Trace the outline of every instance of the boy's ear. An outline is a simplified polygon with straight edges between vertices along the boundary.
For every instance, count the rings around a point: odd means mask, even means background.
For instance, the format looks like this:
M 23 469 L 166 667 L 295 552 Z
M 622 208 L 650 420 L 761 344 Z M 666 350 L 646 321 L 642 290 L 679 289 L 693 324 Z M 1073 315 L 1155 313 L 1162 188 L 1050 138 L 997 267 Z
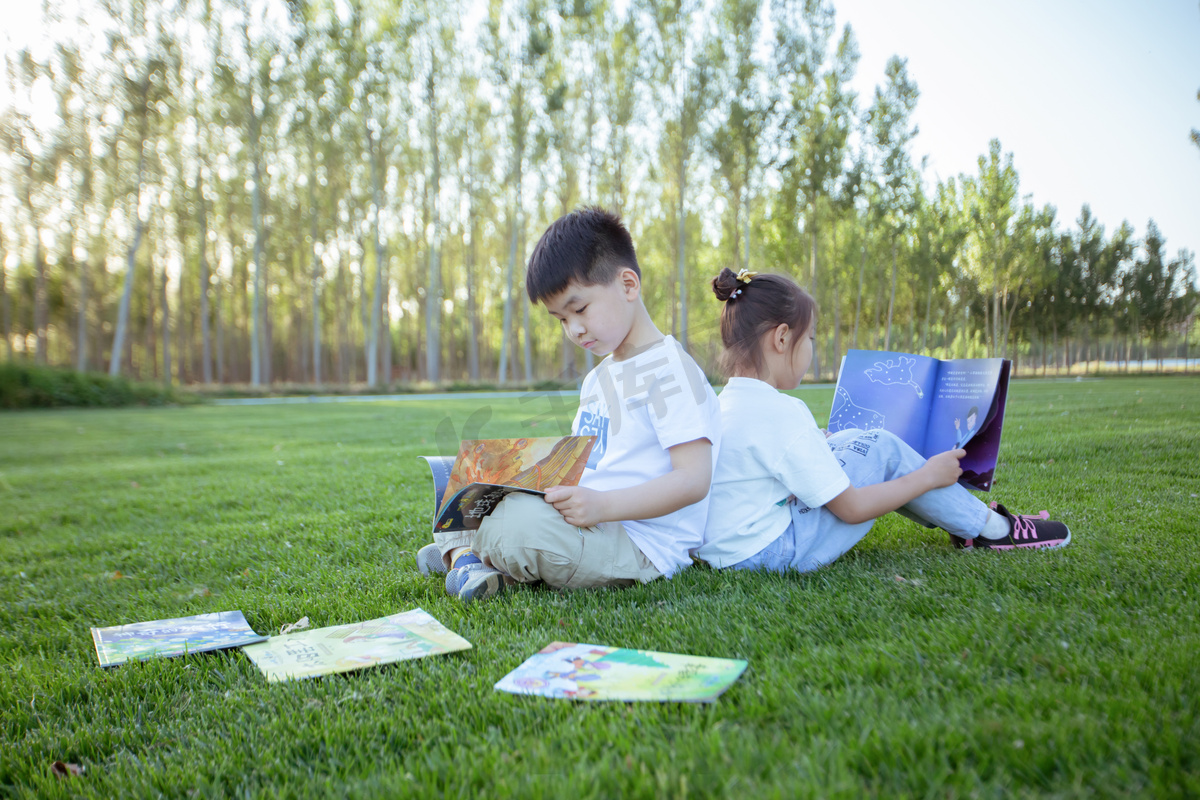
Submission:
M 640 278 L 633 269 L 627 267 L 621 269 L 618 274 L 618 280 L 620 281 L 623 291 L 629 300 L 636 299 L 640 294 Z

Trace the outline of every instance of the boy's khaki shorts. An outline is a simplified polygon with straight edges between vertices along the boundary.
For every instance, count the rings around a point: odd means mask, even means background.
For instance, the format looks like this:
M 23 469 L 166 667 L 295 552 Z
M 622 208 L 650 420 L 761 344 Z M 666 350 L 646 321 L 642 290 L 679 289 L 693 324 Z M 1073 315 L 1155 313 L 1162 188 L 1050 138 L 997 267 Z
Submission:
M 661 574 L 631 540 L 620 522 L 605 523 L 589 528 L 579 528 L 566 523 L 557 510 L 540 496 L 515 493 L 506 497 L 483 522 L 473 538 L 472 547 L 484 562 L 506 573 L 521 582 L 543 581 L 554 588 L 582 588 L 627 586 L 660 578 Z

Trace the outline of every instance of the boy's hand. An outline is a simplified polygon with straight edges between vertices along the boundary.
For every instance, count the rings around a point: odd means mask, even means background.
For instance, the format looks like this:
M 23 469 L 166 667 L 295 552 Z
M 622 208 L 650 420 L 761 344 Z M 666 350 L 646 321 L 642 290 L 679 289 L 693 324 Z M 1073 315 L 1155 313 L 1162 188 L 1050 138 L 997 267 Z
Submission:
M 943 488 L 954 484 L 963 473 L 959 461 L 966 455 L 966 451 L 962 449 L 957 449 L 937 454 L 929 459 L 921 469 L 926 472 L 928 478 L 933 488 Z
M 604 493 L 578 486 L 557 486 L 549 489 L 545 495 L 545 501 L 553 505 L 567 523 L 581 528 L 594 526 L 606 520 L 604 513 Z

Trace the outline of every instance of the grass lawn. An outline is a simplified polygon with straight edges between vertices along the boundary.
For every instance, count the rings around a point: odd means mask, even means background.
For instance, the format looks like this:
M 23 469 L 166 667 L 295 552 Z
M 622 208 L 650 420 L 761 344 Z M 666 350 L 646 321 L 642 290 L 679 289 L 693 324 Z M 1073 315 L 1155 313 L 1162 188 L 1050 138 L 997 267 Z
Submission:
M 458 431 L 483 404 L 491 408 L 482 436 L 528 435 L 528 421 L 551 404 L 492 400 L 0 413 L 0 796 L 383 796 L 678 797 L 691 796 L 1200 796 L 1200 381 L 1187 378 L 1116 379 L 1014 383 L 994 497 L 1018 511 L 1049 510 L 1073 529 L 1073 544 L 1062 552 L 978 553 L 954 551 L 946 536 L 891 514 L 846 558 L 806 575 L 727 574 L 701 568 L 633 590 L 563 593 L 533 587 L 465 608 L 413 568 L 413 553 L 429 540 L 430 480 L 419 454 L 436 452 L 436 428 L 447 416 Z M 382 616 L 420 606 L 475 645 L 470 651 L 314 680 L 271 685 L 238 650 L 100 669 L 88 628 L 238 608 L 261 634 L 308 615 L 314 628 Z M 713 705 L 587 704 L 494 693 L 493 682 L 552 639 L 748 659 L 743 678 Z M 828 415 L 831 389 L 801 391 L 819 421 Z M 50 770 L 56 759 L 85 766 L 84 775 L 60 780 Z M 555 436 L 559 428 L 547 418 L 533 432 Z

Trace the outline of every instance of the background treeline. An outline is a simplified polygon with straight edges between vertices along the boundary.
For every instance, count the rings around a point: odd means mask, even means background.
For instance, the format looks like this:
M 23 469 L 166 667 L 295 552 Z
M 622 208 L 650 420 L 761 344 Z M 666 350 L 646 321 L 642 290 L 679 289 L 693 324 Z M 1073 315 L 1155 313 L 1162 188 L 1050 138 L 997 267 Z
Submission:
M 848 347 L 903 349 L 945 356 L 1008 355 L 1024 370 L 1084 369 L 1185 356 L 1196 300 L 1193 254 L 1171 255 L 1156 224 L 1105 231 L 1086 207 L 1065 217 L 1022 196 L 1012 155 L 994 140 L 973 174 L 931 182 L 914 147 L 917 88 L 902 58 L 892 58 L 870 98 L 850 89 L 858 57 L 853 31 L 835 28 L 833 7 L 819 0 L 629 0 L 482 0 L 472 4 L 387 0 L 46 0 L 43 15 L 50 43 L 8 54 L 5 78 L 14 101 L 0 119 L 0 310 L 6 358 L 182 383 L 572 381 L 590 365 L 543 312 L 529 307 L 520 281 L 527 252 L 548 222 L 581 204 L 601 204 L 623 214 L 638 244 L 649 311 L 707 366 L 716 364 L 718 306 L 706 283 L 722 266 L 791 273 L 817 295 L 822 313 L 815 369 L 828 378 Z

